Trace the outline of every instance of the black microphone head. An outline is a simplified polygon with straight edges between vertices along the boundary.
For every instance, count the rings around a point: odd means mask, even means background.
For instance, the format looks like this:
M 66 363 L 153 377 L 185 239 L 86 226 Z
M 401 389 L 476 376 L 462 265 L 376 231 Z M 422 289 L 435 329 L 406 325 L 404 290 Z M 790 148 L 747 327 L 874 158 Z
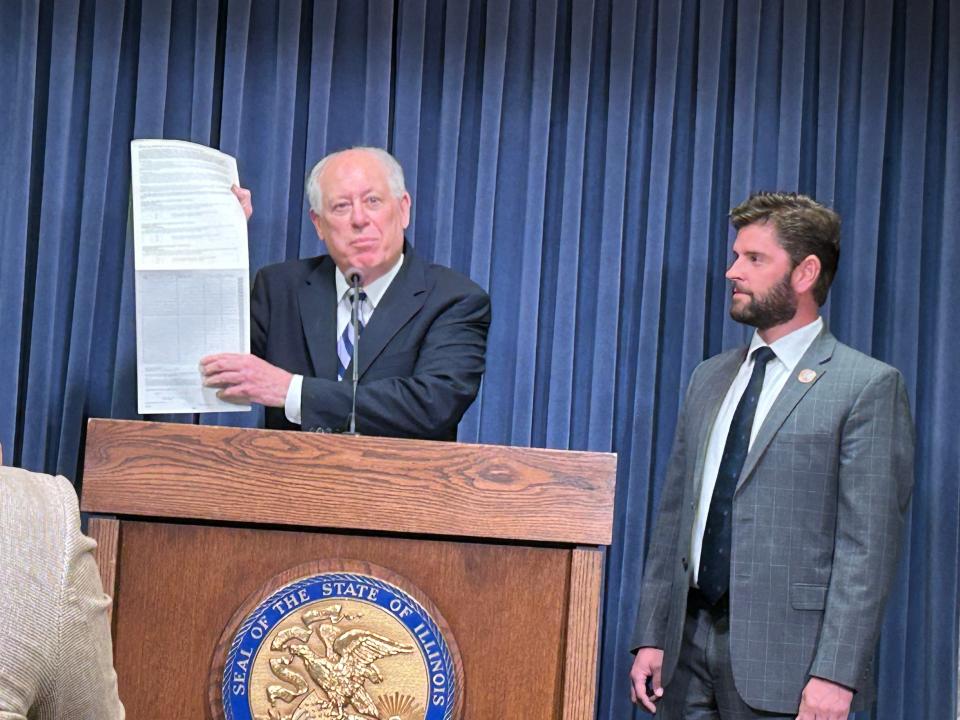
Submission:
M 363 272 L 361 269 L 354 267 L 350 267 L 344 274 L 349 283 L 353 286 L 361 286 L 363 283 Z

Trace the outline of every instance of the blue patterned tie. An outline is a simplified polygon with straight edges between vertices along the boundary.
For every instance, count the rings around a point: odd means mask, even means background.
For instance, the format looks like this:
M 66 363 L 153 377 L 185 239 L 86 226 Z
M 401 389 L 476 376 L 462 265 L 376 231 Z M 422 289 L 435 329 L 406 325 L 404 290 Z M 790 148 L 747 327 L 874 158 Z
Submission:
M 342 380 L 351 361 L 356 340 L 354 336 L 353 326 L 351 322 L 348 323 L 338 340 L 337 348 L 338 362 L 338 380 Z M 358 303 L 358 330 L 362 333 L 364 326 L 362 311 L 363 305 L 367 298 L 366 292 L 360 291 Z M 344 297 L 349 306 L 350 298 L 350 292 Z
M 753 352 L 754 367 L 747 387 L 738 404 L 732 419 L 712 496 L 702 543 L 698 582 L 701 592 L 714 606 L 729 590 L 733 495 L 748 452 L 753 423 L 760 393 L 762 389 L 766 365 L 776 354 L 767 346 L 761 346 Z

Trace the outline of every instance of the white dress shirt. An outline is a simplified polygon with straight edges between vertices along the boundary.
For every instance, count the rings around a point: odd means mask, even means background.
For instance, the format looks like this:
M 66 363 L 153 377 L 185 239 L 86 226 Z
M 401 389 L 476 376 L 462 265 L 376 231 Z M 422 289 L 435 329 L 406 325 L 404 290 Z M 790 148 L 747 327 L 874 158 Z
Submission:
M 746 357 L 725 396 L 710 433 L 700 486 L 700 493 L 691 535 L 690 566 L 693 585 L 697 582 L 703 538 L 713 493 L 733 415 L 752 375 L 754 362 L 752 358 L 754 350 L 766 344 L 755 331 L 751 342 Z M 790 333 L 769 345 L 776 357 L 768 362 L 751 430 L 750 443 L 751 447 L 762 424 L 777 397 L 802 357 L 822 330 L 824 321 L 818 317 L 815 321 Z
M 359 306 L 361 324 L 366 325 L 370 320 L 372 315 L 386 291 L 398 273 L 403 263 L 403 253 L 396 263 L 386 274 L 361 288 L 367 297 Z M 350 285 L 340 269 L 335 268 L 335 284 L 338 301 L 337 306 L 337 338 L 339 338 L 351 320 L 351 305 L 349 295 Z M 302 418 L 302 375 L 294 375 L 288 388 L 284 406 L 287 419 L 292 423 L 301 424 Z M 336 346 L 330 348 L 330 353 L 336 353 Z

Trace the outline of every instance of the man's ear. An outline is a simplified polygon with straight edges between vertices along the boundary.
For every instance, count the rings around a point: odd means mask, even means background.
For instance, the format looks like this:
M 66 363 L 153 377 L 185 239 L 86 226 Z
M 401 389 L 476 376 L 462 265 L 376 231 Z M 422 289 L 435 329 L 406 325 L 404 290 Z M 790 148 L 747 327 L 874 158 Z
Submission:
M 814 255 L 808 255 L 794 268 L 791 274 L 791 279 L 793 288 L 798 294 L 812 291 L 821 271 L 821 263 L 818 257 Z
M 309 211 L 309 215 L 311 222 L 315 229 L 319 238 L 323 241 L 323 233 L 321 225 L 321 219 L 319 215 L 311 208 Z
M 403 196 L 400 198 L 401 218 L 402 228 L 405 229 L 408 227 L 410 220 L 410 212 L 412 201 L 411 197 L 408 192 L 404 192 Z

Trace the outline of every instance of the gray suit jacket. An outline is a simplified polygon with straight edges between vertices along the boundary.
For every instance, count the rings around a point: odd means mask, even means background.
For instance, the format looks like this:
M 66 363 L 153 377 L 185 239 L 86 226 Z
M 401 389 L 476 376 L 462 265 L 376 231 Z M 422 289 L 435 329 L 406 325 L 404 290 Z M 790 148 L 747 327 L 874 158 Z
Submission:
M 825 330 L 813 343 L 785 385 L 760 428 L 745 463 L 734 498 L 730 593 L 730 644 L 734 677 L 740 696 L 755 709 L 792 714 L 798 708 L 803 687 L 812 675 L 855 689 L 853 710 L 869 706 L 874 694 L 872 664 L 885 598 L 895 573 L 901 528 L 913 481 L 913 428 L 902 376 L 895 369 L 839 343 Z M 681 412 L 645 570 L 632 648 L 650 646 L 665 649 L 662 679 L 667 693 L 682 639 L 689 582 L 688 563 L 691 531 L 709 434 L 722 401 L 745 356 L 745 347 L 707 359 L 694 370 Z M 797 377 L 804 368 L 817 372 L 813 382 L 802 383 Z
M 80 533 L 77 498 L 71 484 L 63 478 L 0 466 L 0 719 L 21 720 L 121 720 L 125 714 L 118 698 L 107 613 L 110 601 L 103 591 L 92 553 L 95 543 Z

